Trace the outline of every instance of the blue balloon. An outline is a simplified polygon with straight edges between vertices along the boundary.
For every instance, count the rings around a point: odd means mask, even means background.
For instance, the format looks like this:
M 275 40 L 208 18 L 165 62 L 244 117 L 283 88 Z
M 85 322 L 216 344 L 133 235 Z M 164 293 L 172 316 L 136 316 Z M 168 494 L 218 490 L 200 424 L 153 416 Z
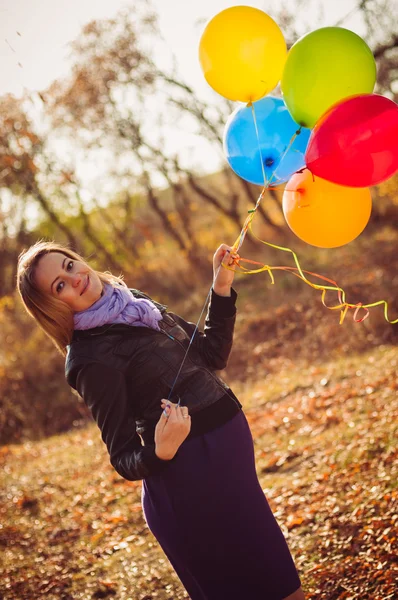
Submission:
M 267 184 L 276 185 L 286 182 L 298 170 L 306 166 L 304 157 L 311 130 L 303 127 L 287 153 L 283 156 L 294 133 L 299 129 L 299 125 L 293 120 L 283 100 L 275 97 L 267 96 L 254 103 L 258 134 L 257 138 L 251 106 L 239 106 L 230 116 L 225 126 L 223 143 L 225 156 L 229 164 L 236 174 L 253 184 L 264 185 L 264 177 L 261 162 L 263 163 Z

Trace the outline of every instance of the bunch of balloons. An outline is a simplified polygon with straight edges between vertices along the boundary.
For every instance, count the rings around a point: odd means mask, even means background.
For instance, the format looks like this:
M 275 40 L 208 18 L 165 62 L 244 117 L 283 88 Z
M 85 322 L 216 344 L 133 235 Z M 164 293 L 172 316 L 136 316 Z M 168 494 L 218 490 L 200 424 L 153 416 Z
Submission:
M 277 23 L 263 11 L 250 6 L 235 6 L 220 12 L 208 22 L 201 37 L 199 49 L 200 62 L 205 78 L 212 88 L 227 99 L 244 103 L 236 108 L 226 123 L 224 135 L 224 151 L 231 168 L 242 178 L 252 183 L 268 187 L 286 183 L 283 199 L 283 210 L 288 225 L 299 238 L 312 245 L 328 248 L 344 245 L 356 238 L 365 228 L 371 213 L 370 186 L 383 182 L 398 170 L 398 105 L 386 97 L 373 93 L 376 80 L 376 65 L 372 52 L 362 38 L 353 32 L 341 27 L 324 27 L 304 35 L 293 45 L 288 53 L 283 35 Z M 268 95 L 280 81 L 283 99 Z

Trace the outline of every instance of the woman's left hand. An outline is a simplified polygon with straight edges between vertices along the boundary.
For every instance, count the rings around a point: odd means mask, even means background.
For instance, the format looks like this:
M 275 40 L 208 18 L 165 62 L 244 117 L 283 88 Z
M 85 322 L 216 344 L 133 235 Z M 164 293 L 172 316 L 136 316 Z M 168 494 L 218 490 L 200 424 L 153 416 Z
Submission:
M 231 288 L 234 278 L 234 271 L 226 268 L 220 265 L 223 263 L 231 268 L 234 264 L 236 259 L 239 259 L 239 255 L 231 253 L 232 247 L 225 244 L 222 244 L 215 253 L 213 259 L 213 270 L 214 276 L 213 285 L 213 289 L 216 294 L 222 296 L 231 296 Z

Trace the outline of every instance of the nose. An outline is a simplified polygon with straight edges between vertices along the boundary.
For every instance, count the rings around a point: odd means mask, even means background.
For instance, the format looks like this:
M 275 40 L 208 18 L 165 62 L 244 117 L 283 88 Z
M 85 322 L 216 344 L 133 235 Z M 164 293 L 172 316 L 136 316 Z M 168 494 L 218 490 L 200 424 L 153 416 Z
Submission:
M 72 277 L 72 286 L 74 287 L 78 287 L 80 284 L 82 279 L 82 275 L 78 274 L 74 274 Z

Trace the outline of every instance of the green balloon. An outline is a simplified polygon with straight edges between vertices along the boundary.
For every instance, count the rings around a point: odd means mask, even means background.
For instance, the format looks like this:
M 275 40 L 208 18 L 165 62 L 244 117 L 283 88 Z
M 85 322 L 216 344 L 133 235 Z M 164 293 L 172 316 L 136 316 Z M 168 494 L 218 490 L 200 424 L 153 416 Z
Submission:
M 360 36 L 349 30 L 338 27 L 327 27 L 318 29 L 303 36 L 292 46 L 289 52 L 282 77 L 281 85 L 284 101 L 294 121 L 307 128 L 312 128 L 321 116 L 333 105 L 343 99 L 355 95 L 365 93 L 372 93 L 376 80 L 376 64 L 371 50 Z

